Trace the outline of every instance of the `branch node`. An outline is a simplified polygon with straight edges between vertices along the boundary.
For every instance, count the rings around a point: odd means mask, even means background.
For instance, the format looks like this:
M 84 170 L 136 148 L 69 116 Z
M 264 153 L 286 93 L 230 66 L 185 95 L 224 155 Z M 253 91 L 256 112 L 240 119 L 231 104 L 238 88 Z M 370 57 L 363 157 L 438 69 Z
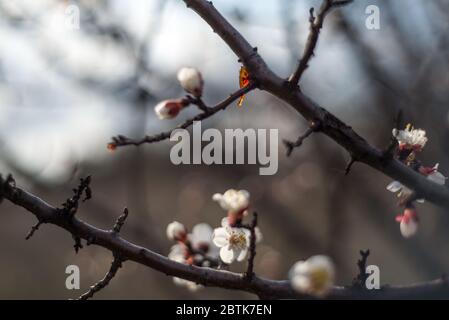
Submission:
M 92 198 L 92 192 L 90 186 L 91 180 L 91 176 L 87 176 L 86 178 L 81 178 L 80 183 L 78 187 L 73 189 L 74 195 L 66 200 L 62 205 L 61 212 L 71 218 L 75 215 L 78 209 L 80 201 L 84 202 Z M 84 194 L 84 199 L 83 197 Z
M 128 216 L 129 212 L 127 208 L 124 208 L 123 214 L 119 216 L 118 220 L 117 218 L 115 225 L 114 223 L 113 231 L 115 234 L 119 234 L 123 225 L 124 225 L 125 221 Z
M 370 255 L 370 251 L 369 249 L 364 251 L 360 249 L 360 253 L 361 257 L 357 262 L 357 264 L 359 271 L 359 273 L 355 279 L 354 277 L 353 283 L 353 287 L 355 288 L 362 289 L 366 289 L 365 283 L 367 278 L 366 269 L 368 256 Z
M 91 236 L 86 240 L 86 244 L 87 246 L 91 245 L 96 241 L 96 237 L 93 235 Z
M 349 175 L 349 174 L 351 170 L 353 165 L 358 161 L 356 157 L 351 155 L 350 161 L 348 163 L 345 168 L 345 176 Z
M 12 175 L 10 174 L 9 173 L 5 181 L 1 175 L 0 176 L 0 204 L 2 203 L 4 196 L 5 191 L 8 187 L 12 189 L 13 196 L 15 197 L 17 194 L 16 187 L 16 183 Z
M 83 247 L 82 243 L 81 242 L 81 238 L 79 236 L 73 235 L 72 234 L 73 240 L 74 238 L 75 243 L 73 247 L 74 247 L 76 253 L 78 253 L 80 249 L 84 248 Z

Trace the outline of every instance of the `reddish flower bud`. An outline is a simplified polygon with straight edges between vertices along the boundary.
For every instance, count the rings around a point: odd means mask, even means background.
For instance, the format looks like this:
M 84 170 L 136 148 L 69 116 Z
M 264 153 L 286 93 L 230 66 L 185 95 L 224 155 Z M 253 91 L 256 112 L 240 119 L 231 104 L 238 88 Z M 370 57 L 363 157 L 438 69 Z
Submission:
M 165 100 L 159 103 L 155 106 L 155 112 L 159 119 L 163 120 L 164 119 L 170 119 L 176 117 L 182 109 L 183 108 L 188 105 L 188 101 L 181 99 L 173 99 L 171 100 Z

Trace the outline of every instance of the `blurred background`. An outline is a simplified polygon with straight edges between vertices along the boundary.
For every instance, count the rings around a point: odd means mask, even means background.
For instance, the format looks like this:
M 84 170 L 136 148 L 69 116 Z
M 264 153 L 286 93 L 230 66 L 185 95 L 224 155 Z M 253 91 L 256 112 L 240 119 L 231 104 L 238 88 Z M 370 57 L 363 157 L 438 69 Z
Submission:
M 356 263 L 360 249 L 372 249 L 368 262 L 380 266 L 381 284 L 404 284 L 436 278 L 449 270 L 449 213 L 429 203 L 418 206 L 421 220 L 419 233 L 412 239 L 403 239 L 394 218 L 400 212 L 394 195 L 385 190 L 389 178 L 361 164 L 356 163 L 348 177 L 343 176 L 349 154 L 321 134 L 312 135 L 289 159 L 279 143 L 279 172 L 272 176 L 259 176 L 258 165 L 173 165 L 168 156 L 172 142 L 121 148 L 109 153 L 106 146 L 112 136 L 123 134 L 135 138 L 169 129 L 197 112 L 194 107 L 172 120 L 158 121 L 152 108 L 162 99 L 184 96 L 176 78 L 176 71 L 183 66 L 194 66 L 202 71 L 205 82 L 205 101 L 212 106 L 238 88 L 238 59 L 205 23 L 180 0 L 87 0 L 83 1 L 29 0 L 0 0 L 0 173 L 13 173 L 18 184 L 56 206 L 65 201 L 82 176 L 92 175 L 93 199 L 83 204 L 78 213 L 80 218 L 101 228 L 110 228 L 126 205 L 131 212 L 121 234 L 129 240 L 166 255 L 171 245 L 165 234 L 166 225 L 176 219 L 190 228 L 201 221 L 218 227 L 224 212 L 211 199 L 212 194 L 232 188 L 245 189 L 251 193 L 253 208 L 259 212 L 259 224 L 265 239 L 258 247 L 255 269 L 260 276 L 284 280 L 292 263 L 315 254 L 328 254 L 335 260 L 338 272 L 337 284 L 350 284 L 357 271 Z M 396 113 L 402 108 L 405 121 L 427 130 L 429 141 L 420 159 L 429 166 L 439 161 L 442 173 L 449 176 L 449 95 L 449 1 L 360 0 L 327 16 L 314 59 L 300 83 L 304 92 L 350 125 L 379 149 L 388 145 Z M 101 248 L 88 246 L 75 255 L 72 236 L 54 226 L 43 225 L 30 241 L 23 239 L 36 219 L 30 214 L 6 201 L 1 205 L 0 244 L 0 299 L 64 299 L 77 297 L 105 274 L 112 260 L 111 253 Z M 214 0 L 214 4 L 251 43 L 279 76 L 288 77 L 301 54 L 308 34 L 308 10 L 321 4 L 320 0 L 260 0 L 256 2 L 230 0 Z M 109 286 L 94 297 L 106 299 L 256 298 L 250 294 L 207 287 L 194 293 L 174 285 L 170 277 L 127 261 Z M 278 128 L 280 138 L 293 140 L 306 129 L 307 124 L 295 111 L 265 92 L 255 91 L 248 95 L 243 108 L 233 107 L 202 123 L 202 128 Z M 70 291 L 65 288 L 65 267 L 72 264 L 79 265 L 81 272 L 81 290 Z M 380 30 L 368 30 L 365 25 L 367 6 L 373 4 L 380 8 Z M 71 19 L 78 14 L 80 21 L 78 29 Z M 242 264 L 231 267 L 236 271 L 244 269 Z

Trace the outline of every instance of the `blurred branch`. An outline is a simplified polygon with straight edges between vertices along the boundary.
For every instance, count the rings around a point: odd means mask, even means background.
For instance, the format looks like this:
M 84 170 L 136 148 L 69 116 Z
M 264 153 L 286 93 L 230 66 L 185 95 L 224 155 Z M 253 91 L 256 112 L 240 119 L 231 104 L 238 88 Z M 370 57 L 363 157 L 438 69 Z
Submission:
M 324 20 L 326 15 L 332 8 L 344 5 L 353 1 L 351 0 L 342 0 L 338 1 L 332 0 L 324 0 L 316 17 L 314 15 L 314 8 L 312 7 L 309 12 L 310 12 L 310 16 L 309 20 L 310 24 L 310 30 L 309 34 L 302 58 L 301 58 L 297 67 L 295 71 L 291 76 L 289 80 L 290 83 L 296 86 L 305 70 L 308 68 L 308 64 L 310 60 L 314 55 L 314 51 L 317 44 L 320 32 L 323 26 Z
M 271 280 L 253 276 L 252 281 L 246 281 L 245 275 L 226 271 L 188 265 L 173 261 L 148 249 L 130 242 L 123 238 L 112 230 L 102 230 L 78 219 L 76 216 L 61 215 L 58 209 L 51 206 L 36 196 L 16 187 L 12 178 L 4 180 L 0 177 L 1 196 L 15 204 L 24 208 L 36 216 L 38 220 L 42 220 L 57 226 L 82 239 L 89 240 L 91 244 L 100 246 L 113 252 L 120 260 L 115 259 L 111 269 L 103 280 L 87 293 L 89 297 L 108 284 L 118 270 L 121 261 L 130 260 L 146 266 L 168 275 L 181 278 L 208 286 L 214 286 L 228 289 L 241 290 L 255 294 L 261 297 L 273 299 L 290 298 L 312 298 L 294 291 L 287 280 Z M 391 299 L 421 297 L 440 297 L 449 295 L 449 286 L 445 278 L 432 281 L 408 286 L 393 286 L 385 287 L 379 290 L 370 290 L 362 291 L 349 287 L 333 287 L 327 298 L 334 299 L 375 298 Z

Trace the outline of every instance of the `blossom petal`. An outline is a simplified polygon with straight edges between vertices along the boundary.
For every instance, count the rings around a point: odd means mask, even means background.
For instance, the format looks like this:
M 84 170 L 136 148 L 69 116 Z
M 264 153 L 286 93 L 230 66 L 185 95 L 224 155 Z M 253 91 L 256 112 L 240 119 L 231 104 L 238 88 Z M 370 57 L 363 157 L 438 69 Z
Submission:
M 218 228 L 214 230 L 213 239 L 213 243 L 218 247 L 223 247 L 227 245 L 228 243 L 228 233 L 225 228 Z
M 312 287 L 311 282 L 309 278 L 305 276 L 294 276 L 291 280 L 291 284 L 294 289 L 299 292 L 307 292 Z
M 223 228 L 228 227 L 229 227 L 228 217 L 224 217 L 221 221 L 221 225 Z
M 400 191 L 403 187 L 403 185 L 398 181 L 392 181 L 386 188 L 387 190 L 394 193 Z
M 416 234 L 418 227 L 418 223 L 413 219 L 411 219 L 407 222 L 406 223 L 403 219 L 400 224 L 400 229 L 401 233 L 404 238 L 409 238 Z
M 227 264 L 231 264 L 234 260 L 235 259 L 234 252 L 229 246 L 225 246 L 220 249 L 220 257 L 223 262 Z
M 246 258 L 248 251 L 247 247 L 246 249 L 241 250 L 237 250 L 239 251 L 237 255 L 237 261 L 242 261 Z
M 193 241 L 206 242 L 210 242 L 211 238 L 212 238 L 213 232 L 212 228 L 209 224 L 205 223 L 201 223 L 196 225 L 192 229 Z

